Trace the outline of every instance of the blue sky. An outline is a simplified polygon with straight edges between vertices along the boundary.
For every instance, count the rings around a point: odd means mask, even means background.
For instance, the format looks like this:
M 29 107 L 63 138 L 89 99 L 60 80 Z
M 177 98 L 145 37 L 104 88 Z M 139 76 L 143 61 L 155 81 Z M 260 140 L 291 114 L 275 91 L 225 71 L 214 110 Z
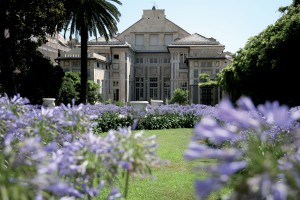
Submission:
M 281 17 L 281 13 L 277 9 L 282 6 L 287 6 L 291 4 L 293 0 L 187 0 L 183 1 L 175 0 L 158 0 L 154 1 L 148 0 L 121 0 L 122 6 L 116 5 L 122 15 L 118 24 L 119 32 L 122 32 L 134 23 L 141 19 L 144 9 L 151 9 L 155 3 L 157 9 L 164 9 L 166 17 L 171 21 L 190 33 L 197 33 L 207 37 L 212 37 L 218 40 L 221 44 L 225 45 L 225 51 L 236 52 L 238 49 L 243 48 L 249 38 L 256 35 L 265 29 L 269 25 L 273 24 Z

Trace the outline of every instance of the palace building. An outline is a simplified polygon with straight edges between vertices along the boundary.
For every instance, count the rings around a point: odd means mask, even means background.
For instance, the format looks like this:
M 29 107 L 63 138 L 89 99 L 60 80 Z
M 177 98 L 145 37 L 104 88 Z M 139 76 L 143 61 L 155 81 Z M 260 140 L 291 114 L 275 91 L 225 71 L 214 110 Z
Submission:
M 185 89 L 189 91 L 189 100 L 191 104 L 200 104 L 213 105 L 217 104 L 221 97 L 222 93 L 218 88 L 199 88 L 199 74 L 204 73 L 209 74 L 211 79 L 214 79 L 219 71 L 231 62 L 231 58 L 229 53 L 224 53 L 225 46 L 221 44 L 214 38 L 208 38 L 197 33 L 191 34 L 182 28 L 166 18 L 164 9 L 156 9 L 154 6 L 152 9 L 143 11 L 142 18 L 122 32 L 117 35 L 108 41 L 102 38 L 95 39 L 88 42 L 88 78 L 94 81 L 100 85 L 100 90 L 105 100 L 111 99 L 113 102 L 122 101 L 126 103 L 132 101 L 137 101 L 164 100 L 170 99 L 175 89 L 180 88 Z M 79 46 L 61 54 L 57 59 L 64 71 L 76 71 L 80 72 L 80 44 Z

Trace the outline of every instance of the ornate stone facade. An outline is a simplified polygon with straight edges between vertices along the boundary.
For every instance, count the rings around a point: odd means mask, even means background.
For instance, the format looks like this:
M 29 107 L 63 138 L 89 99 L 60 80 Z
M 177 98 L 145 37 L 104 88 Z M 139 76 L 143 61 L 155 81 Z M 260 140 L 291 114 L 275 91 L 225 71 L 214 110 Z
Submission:
M 100 85 L 105 99 L 110 99 L 113 101 L 141 101 L 162 100 L 170 99 L 173 92 L 176 88 L 180 88 L 189 90 L 189 95 L 190 103 L 201 103 L 211 105 L 217 104 L 221 93 L 217 88 L 206 88 L 200 89 L 198 86 L 200 72 L 210 74 L 211 78 L 215 78 L 217 73 L 231 61 L 224 52 L 225 46 L 221 44 L 214 38 L 207 38 L 199 34 L 191 34 L 166 18 L 165 14 L 165 10 L 152 8 L 151 10 L 144 10 L 142 18 L 111 40 L 107 41 L 101 38 L 97 40 L 92 40 L 88 42 L 88 46 L 89 52 L 103 56 L 108 64 L 108 68 L 106 72 L 106 76 L 98 77 L 94 77 L 95 82 L 100 79 Z M 66 66 L 61 65 L 65 70 Z

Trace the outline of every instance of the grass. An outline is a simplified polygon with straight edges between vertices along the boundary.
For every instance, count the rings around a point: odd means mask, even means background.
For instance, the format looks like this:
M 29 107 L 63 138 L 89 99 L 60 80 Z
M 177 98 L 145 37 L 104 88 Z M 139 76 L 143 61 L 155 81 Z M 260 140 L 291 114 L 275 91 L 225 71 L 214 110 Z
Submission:
M 129 200 L 148 200 L 159 199 L 164 200 L 176 199 L 187 200 L 194 199 L 194 193 L 193 182 L 196 176 L 193 172 L 193 166 L 195 166 L 195 162 L 191 162 L 184 160 L 183 155 L 184 152 L 187 148 L 193 129 L 170 129 L 166 130 L 149 130 L 144 132 L 147 136 L 156 135 L 156 141 L 158 144 L 158 148 L 157 153 L 160 159 L 170 161 L 168 165 L 158 167 L 153 169 L 153 173 L 154 179 L 136 180 L 132 180 L 130 181 L 128 197 Z
M 131 178 L 129 182 L 129 187 L 127 200 L 195 200 L 194 189 L 194 182 L 196 178 L 204 178 L 206 174 L 203 170 L 196 174 L 194 170 L 194 166 L 201 164 L 205 165 L 209 160 L 197 161 L 186 161 L 183 156 L 184 151 L 186 150 L 191 137 L 193 133 L 193 129 L 184 128 L 182 129 L 152 130 L 148 130 L 144 131 L 146 136 L 156 135 L 156 141 L 158 145 L 157 153 L 160 159 L 169 161 L 170 163 L 166 165 L 155 167 L 152 172 L 153 178 L 148 177 L 144 179 L 138 178 Z M 212 195 L 208 200 L 214 200 L 218 199 L 216 195 Z M 102 200 L 101 196 L 96 200 Z

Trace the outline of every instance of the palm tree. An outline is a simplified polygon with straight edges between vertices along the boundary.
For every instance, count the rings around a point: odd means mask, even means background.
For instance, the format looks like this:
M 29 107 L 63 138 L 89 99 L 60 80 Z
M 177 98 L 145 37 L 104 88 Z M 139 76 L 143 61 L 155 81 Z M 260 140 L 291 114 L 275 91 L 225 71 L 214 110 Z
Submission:
M 119 22 L 119 18 L 121 15 L 117 8 L 112 2 L 122 5 L 122 3 L 118 0 L 65 0 L 65 5 L 67 20 L 63 27 L 65 35 L 68 29 L 70 32 L 70 39 L 72 39 L 72 35 L 80 35 L 81 49 L 81 83 L 80 102 L 86 105 L 87 101 L 87 43 L 90 36 L 96 36 L 97 39 L 97 34 L 105 37 L 106 41 L 118 32 L 117 26 L 117 22 Z

